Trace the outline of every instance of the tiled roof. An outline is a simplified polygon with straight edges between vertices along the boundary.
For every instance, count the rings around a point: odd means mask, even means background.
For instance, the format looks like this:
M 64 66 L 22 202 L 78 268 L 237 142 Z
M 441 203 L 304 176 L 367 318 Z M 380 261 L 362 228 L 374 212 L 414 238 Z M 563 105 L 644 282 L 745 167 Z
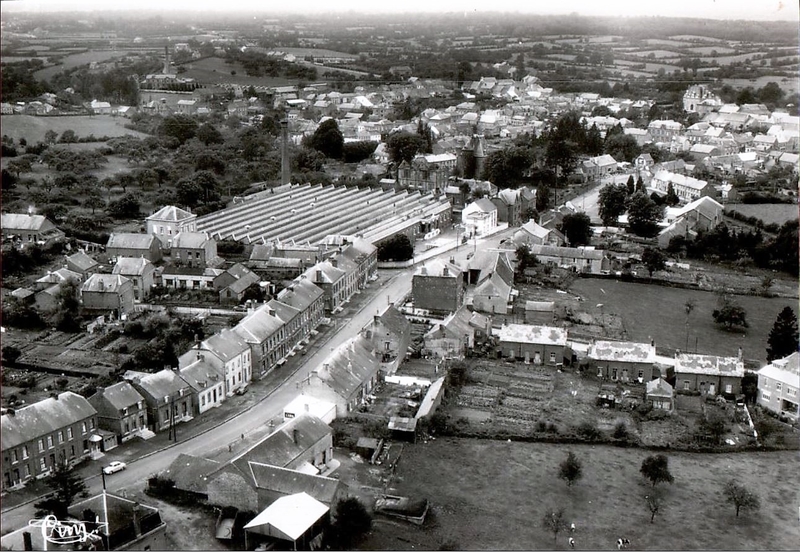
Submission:
M 180 490 L 198 493 L 207 493 L 208 476 L 220 469 L 221 465 L 219 462 L 201 457 L 180 453 L 163 474 L 175 482 L 175 487 Z
M 27 406 L 15 411 L 14 415 L 6 414 L 2 415 L 2 431 L 0 435 L 3 451 L 49 434 L 80 421 L 84 420 L 96 414 L 95 408 L 83 397 L 75 393 L 68 391 L 59 394 L 57 399 L 52 397 Z
M 135 387 L 140 387 L 142 391 L 157 401 L 163 401 L 164 397 L 170 396 L 178 392 L 183 389 L 188 389 L 188 384 L 175 371 L 168 369 L 164 369 L 158 372 L 135 378 L 132 381 Z
M 67 260 L 71 263 L 84 270 L 90 269 L 100 264 L 94 259 L 82 251 L 76 253 L 67 257 Z

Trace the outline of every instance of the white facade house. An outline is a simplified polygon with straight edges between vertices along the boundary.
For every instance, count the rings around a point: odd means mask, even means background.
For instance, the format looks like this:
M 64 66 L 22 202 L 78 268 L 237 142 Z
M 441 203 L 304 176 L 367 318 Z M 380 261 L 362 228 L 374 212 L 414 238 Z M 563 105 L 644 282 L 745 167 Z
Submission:
M 760 406 L 777 414 L 796 420 L 800 417 L 800 356 L 799 352 L 794 353 L 782 359 L 777 359 L 758 371 L 758 395 L 757 402 Z
M 497 206 L 488 199 L 482 198 L 471 203 L 465 206 L 462 212 L 462 221 L 466 231 L 465 235 L 469 237 L 483 236 L 486 235 L 496 228 L 498 224 Z

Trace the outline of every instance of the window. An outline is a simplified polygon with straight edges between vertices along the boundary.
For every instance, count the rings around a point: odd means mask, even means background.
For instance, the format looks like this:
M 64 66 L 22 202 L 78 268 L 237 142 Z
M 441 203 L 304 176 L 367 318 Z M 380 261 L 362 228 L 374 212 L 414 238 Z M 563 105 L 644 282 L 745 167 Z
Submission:
M 43 472 L 47 470 L 46 461 L 44 457 L 39 458 L 40 470 L 41 471 Z
M 796 396 L 797 394 L 797 389 L 787 386 L 787 395 L 792 396 Z
M 94 430 L 95 428 L 95 421 L 92 417 L 89 421 L 90 429 Z
M 73 429 L 70 427 L 68 427 L 67 430 L 67 438 L 70 440 L 74 439 L 73 438 Z
M 781 391 L 782 389 L 782 383 L 777 381 L 775 387 L 776 391 Z
M 31 476 L 31 470 L 29 465 L 27 464 L 24 465 L 24 470 L 25 478 L 27 478 Z
M 27 446 L 23 446 L 22 451 L 22 457 L 23 459 L 27 459 L 29 456 L 28 448 Z
M 75 449 L 74 445 L 71 445 L 70 448 L 70 457 L 74 457 L 75 455 Z
M 59 431 L 58 434 L 58 443 L 60 444 L 64 442 L 64 436 L 63 431 Z
M 732 385 L 730 384 L 726 384 L 725 387 L 725 393 L 727 394 L 731 394 L 732 392 Z
M 613 380 L 617 380 L 617 369 L 612 369 L 612 378 Z
M 15 463 L 19 461 L 18 454 L 17 450 L 16 449 L 11 451 L 11 459 L 12 463 Z
M 771 400 L 771 395 L 769 392 L 763 391 L 762 394 L 762 400 L 769 401 Z
M 47 444 L 48 448 L 53 448 L 54 444 L 53 437 L 52 435 L 48 436 L 47 437 Z
M 43 439 L 39 439 L 38 444 L 38 450 L 39 452 L 43 452 L 45 450 L 44 441 Z
M 684 380 L 683 385 L 683 389 L 686 390 L 690 390 L 690 381 L 688 380 Z
M 555 363 L 556 361 L 556 354 L 555 352 L 551 352 L 549 358 L 551 363 Z

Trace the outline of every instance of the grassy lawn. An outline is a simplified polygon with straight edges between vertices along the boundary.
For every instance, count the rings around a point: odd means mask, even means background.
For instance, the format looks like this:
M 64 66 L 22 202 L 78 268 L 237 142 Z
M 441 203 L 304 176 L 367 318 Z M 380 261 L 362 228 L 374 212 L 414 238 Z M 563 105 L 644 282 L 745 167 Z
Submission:
M 727 210 L 735 211 L 749 217 L 755 217 L 761 220 L 766 224 L 772 223 L 783 224 L 788 221 L 798 219 L 798 209 L 797 205 L 789 204 L 729 204 L 725 206 Z
M 635 341 L 647 341 L 654 338 L 657 346 L 686 349 L 686 324 L 685 303 L 691 299 L 696 305 L 690 317 L 689 340 L 689 350 L 694 351 L 696 342 L 698 352 L 709 354 L 734 356 L 742 346 L 744 358 L 766 362 L 766 345 L 768 335 L 779 312 L 786 306 L 797 309 L 797 300 L 786 298 L 767 298 L 755 296 L 737 296 L 736 300 L 746 310 L 749 329 L 729 332 L 719 328 L 713 323 L 712 312 L 717 306 L 717 295 L 711 292 L 600 279 L 576 279 L 569 290 L 583 297 L 585 308 L 591 311 L 594 306 L 602 303 L 606 313 L 614 313 L 622 317 L 628 339 Z
M 795 476 L 800 466 L 796 452 L 704 455 L 683 453 L 669 455 L 674 484 L 662 488 L 663 497 L 661 510 L 651 525 L 644 497 L 653 490 L 638 472 L 647 452 L 603 446 L 572 446 L 447 438 L 406 446 L 389 493 L 430 499 L 432 506 L 431 517 L 422 528 L 385 521 L 379 517 L 361 549 L 437 549 L 446 543 L 459 549 L 483 550 L 568 549 L 567 534 L 560 534 L 557 541 L 542 526 L 542 518 L 548 509 L 564 507 L 568 523 L 574 522 L 577 549 L 614 550 L 617 537 L 631 540 L 631 549 L 717 550 L 795 550 L 800 539 L 797 517 L 798 495 Z M 761 510 L 751 516 L 743 513 L 737 520 L 732 506 L 723 501 L 721 486 L 733 477 L 761 496 Z M 557 478 L 558 465 L 571 449 L 583 463 L 583 478 L 571 488 Z
M 88 116 L 54 116 L 40 117 L 16 114 L 18 115 L 5 115 L 0 118 L 0 126 L 2 126 L 2 133 L 17 140 L 24 138 L 30 143 L 44 141 L 45 132 L 52 129 L 60 135 L 64 130 L 72 129 L 80 138 L 93 134 L 97 137 L 107 136 L 112 137 L 127 135 L 131 135 L 143 138 L 146 134 L 123 127 L 129 121 L 124 118 L 107 115 Z

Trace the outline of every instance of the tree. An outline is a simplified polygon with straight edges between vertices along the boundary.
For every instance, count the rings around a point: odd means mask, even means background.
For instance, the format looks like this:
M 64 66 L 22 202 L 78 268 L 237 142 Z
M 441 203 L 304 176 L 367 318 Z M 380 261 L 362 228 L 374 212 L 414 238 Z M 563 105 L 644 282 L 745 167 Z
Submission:
M 336 507 L 336 517 L 330 528 L 332 538 L 330 543 L 335 549 L 346 550 L 354 549 L 354 547 L 359 541 L 372 527 L 372 517 L 359 499 L 354 496 L 338 501 Z
M 664 455 L 659 454 L 646 457 L 642 464 L 640 470 L 643 476 L 651 482 L 653 487 L 662 482 L 666 482 L 673 483 L 674 479 L 668 468 L 668 458 Z
M 111 202 L 108 207 L 108 211 L 111 216 L 120 219 L 134 219 L 139 218 L 141 205 L 137 195 L 133 193 L 128 193 L 118 200 Z
M 64 451 L 62 451 L 62 458 L 56 462 L 50 475 L 46 478 L 45 483 L 53 492 L 44 499 L 34 504 L 37 511 L 36 516 L 54 515 L 59 519 L 66 519 L 68 512 L 68 508 L 72 505 L 76 498 L 84 498 L 88 496 L 88 490 L 83 480 L 77 472 L 73 471 L 63 456 Z
M 675 191 L 671 181 L 668 185 L 667 194 L 665 200 L 666 205 L 673 206 L 677 205 L 680 201 L 680 200 Z
M 700 417 L 697 422 L 697 432 L 701 437 L 710 439 L 712 443 L 719 444 L 722 438 L 728 430 L 728 425 L 727 420 L 722 414 L 715 410 L 706 410 L 703 416 Z
M 636 140 L 633 136 L 622 134 L 616 134 L 606 138 L 604 149 L 605 153 L 611 155 L 615 159 L 632 163 L 637 156 L 642 152 Z
M 556 541 L 559 533 L 568 529 L 569 526 L 565 518 L 565 512 L 563 508 L 559 508 L 558 510 L 548 510 L 544 515 L 542 521 L 543 527 L 553 533 L 554 537 L 554 542 Z
M 661 505 L 661 501 L 660 496 L 656 489 L 653 489 L 649 494 L 645 496 L 646 504 L 651 515 L 650 522 L 653 523 L 655 517 L 658 513 L 660 509 Z
M 559 473 L 559 477 L 567 482 L 567 485 L 570 486 L 582 477 L 582 465 L 580 461 L 574 453 L 570 451 L 568 454 L 566 459 L 560 464 Z
M 186 115 L 180 114 L 167 116 L 158 128 L 158 134 L 169 137 L 175 138 L 179 144 L 183 144 L 196 135 L 198 128 L 198 123 L 192 118 Z
M 592 235 L 591 222 L 589 216 L 582 212 L 579 213 L 569 214 L 563 217 L 560 230 L 566 237 L 571 247 L 576 247 L 580 245 L 587 245 L 590 241 Z
M 536 210 L 540 213 L 544 213 L 549 208 L 550 202 L 550 189 L 549 185 L 545 182 L 540 182 L 536 188 L 535 205 Z
M 526 244 L 522 244 L 516 248 L 515 254 L 516 256 L 515 279 L 517 281 L 523 281 L 525 269 L 535 266 L 538 262 L 537 258 L 530 250 L 529 246 Z
M 798 351 L 798 323 L 796 315 L 791 307 L 786 306 L 778 315 L 768 337 L 767 358 L 768 362 L 788 356 L 793 353 Z
M 8 365 L 13 365 L 19 358 L 22 354 L 21 350 L 15 346 L 11 345 L 7 345 L 2 347 L 2 360 Z
M 77 135 L 76 135 L 75 131 L 71 129 L 67 129 L 62 132 L 59 142 L 64 143 L 74 143 L 78 141 Z
M 599 191 L 599 215 L 602 221 L 605 226 L 616 226 L 618 217 L 624 213 L 626 209 L 627 191 L 626 187 L 622 185 L 607 185 Z M 632 186 L 632 175 L 629 179 Z
M 742 379 L 742 392 L 747 403 L 754 404 L 756 401 L 758 394 L 758 374 L 747 369 Z
M 397 164 L 399 164 L 404 161 L 410 162 L 418 152 L 423 151 L 425 145 L 425 141 L 422 137 L 415 133 L 401 131 L 390 135 L 386 141 L 386 146 L 388 150 L 391 160 Z
M 635 234 L 644 237 L 653 237 L 658 231 L 658 223 L 663 217 L 663 207 L 657 205 L 643 192 L 637 190 L 630 198 L 628 205 L 628 218 L 630 230 Z
M 725 485 L 723 491 L 726 501 L 733 504 L 735 508 L 736 517 L 738 517 L 741 510 L 748 510 L 755 511 L 760 508 L 760 501 L 759 497 L 744 486 L 739 484 L 735 480 L 730 480 Z
M 413 257 L 414 248 L 409 238 L 404 234 L 398 234 L 391 238 L 383 241 L 378 244 L 378 259 L 381 261 L 406 261 Z
M 635 181 L 633 175 L 630 175 L 626 182 L 626 190 L 628 195 L 632 195 L 635 191 L 636 190 Z
M 642 254 L 642 261 L 647 268 L 651 278 L 654 271 L 663 270 L 666 266 L 666 258 L 662 252 L 656 248 L 646 247 Z
M 737 304 L 728 296 L 721 297 L 721 307 L 715 310 L 711 313 L 715 323 L 722 325 L 729 331 L 735 326 L 748 327 L 746 319 L 746 312 L 744 308 Z
M 310 147 L 322 153 L 329 158 L 338 159 L 342 157 L 342 153 L 344 142 L 344 138 L 336 120 L 334 119 L 328 119 L 321 123 L 310 139 L 309 144 Z
M 52 129 L 48 129 L 45 133 L 44 138 L 44 142 L 47 144 L 52 144 L 56 143 L 58 137 L 58 133 Z
M 211 144 L 220 144 L 224 142 L 224 138 L 217 128 L 212 123 L 204 123 L 198 127 L 196 134 L 197 139 L 207 146 Z
M 74 333 L 80 331 L 80 301 L 79 286 L 77 281 L 71 279 L 59 285 L 59 289 L 55 297 L 56 301 L 56 306 L 52 314 L 52 320 L 57 330 Z

